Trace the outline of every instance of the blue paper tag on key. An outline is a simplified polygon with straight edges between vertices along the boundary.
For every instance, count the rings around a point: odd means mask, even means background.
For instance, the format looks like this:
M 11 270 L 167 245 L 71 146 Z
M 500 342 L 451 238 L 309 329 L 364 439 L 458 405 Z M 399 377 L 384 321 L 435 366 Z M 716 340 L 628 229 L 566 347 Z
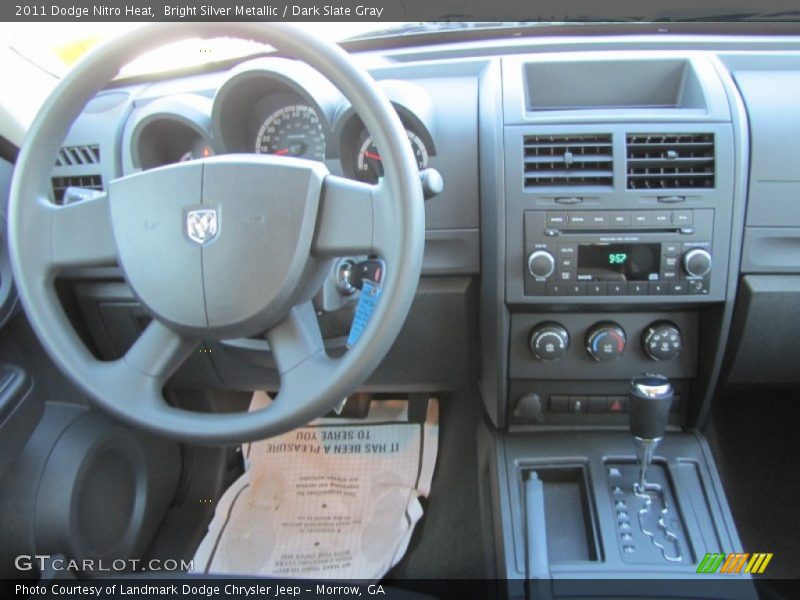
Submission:
M 377 303 L 382 293 L 382 289 L 372 281 L 364 280 L 360 296 L 347 342 L 348 347 L 354 346 L 360 338 L 369 321 Z

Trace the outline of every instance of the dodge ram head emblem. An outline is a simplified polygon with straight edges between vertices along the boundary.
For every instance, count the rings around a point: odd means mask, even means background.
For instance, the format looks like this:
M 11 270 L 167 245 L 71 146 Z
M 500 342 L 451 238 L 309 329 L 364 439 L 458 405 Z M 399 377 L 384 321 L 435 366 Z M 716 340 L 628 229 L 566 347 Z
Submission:
M 186 233 L 191 240 L 199 245 L 203 245 L 214 239 L 218 232 L 218 215 L 216 209 L 200 209 L 189 211 L 186 216 Z

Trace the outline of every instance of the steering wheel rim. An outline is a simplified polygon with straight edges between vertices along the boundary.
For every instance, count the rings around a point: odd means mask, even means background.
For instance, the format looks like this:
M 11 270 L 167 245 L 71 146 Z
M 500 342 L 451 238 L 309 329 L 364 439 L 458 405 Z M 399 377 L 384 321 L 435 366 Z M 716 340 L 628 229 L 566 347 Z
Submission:
M 321 415 L 361 384 L 387 354 L 409 311 L 421 270 L 424 241 L 424 206 L 417 168 L 398 116 L 369 75 L 354 64 L 341 48 L 283 23 L 163 23 L 137 29 L 104 45 L 81 61 L 58 85 L 36 117 L 19 157 L 11 191 L 8 230 L 11 259 L 20 299 L 38 336 L 55 363 L 101 407 L 125 421 L 159 434 L 195 443 L 237 443 L 262 439 L 298 427 Z M 197 347 L 202 338 L 198 329 L 158 315 L 123 358 L 108 363 L 97 360 L 87 349 L 71 325 L 56 295 L 55 276 L 74 267 L 121 263 L 127 277 L 137 270 L 123 261 L 130 235 L 121 216 L 131 216 L 130 189 L 137 190 L 135 176 L 112 181 L 103 197 L 59 208 L 48 200 L 48 186 L 54 158 L 69 129 L 85 104 L 135 56 L 169 42 L 188 38 L 228 36 L 265 43 L 313 67 L 332 82 L 351 103 L 382 149 L 385 178 L 375 187 L 328 175 L 324 167 L 281 157 L 224 157 L 203 161 L 203 178 L 218 170 L 229 177 L 235 168 L 300 173 L 311 182 L 295 259 L 308 251 L 306 265 L 295 265 L 283 281 L 287 290 L 256 316 L 207 330 L 220 337 L 265 323 L 281 377 L 280 392 L 271 406 L 255 412 L 215 414 L 191 412 L 168 405 L 161 394 L 168 378 Z M 326 355 L 310 297 L 320 278 L 313 276 L 336 255 L 363 253 L 381 254 L 389 267 L 382 283 L 383 295 L 360 339 L 344 356 L 333 360 Z

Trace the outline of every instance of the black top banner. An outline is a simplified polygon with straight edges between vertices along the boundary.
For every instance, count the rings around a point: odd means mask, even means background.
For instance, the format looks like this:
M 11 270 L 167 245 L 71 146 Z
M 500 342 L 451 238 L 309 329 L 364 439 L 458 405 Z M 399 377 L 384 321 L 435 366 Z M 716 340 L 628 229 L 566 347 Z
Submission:
M 166 21 L 363 21 L 367 22 L 428 21 L 592 22 L 619 21 L 651 22 L 656 21 L 800 21 L 800 7 L 790 0 L 707 0 L 703 1 L 649 0 L 414 0 L 335 0 L 306 2 L 275 0 L 203 0 L 199 2 L 187 0 L 127 0 L 123 2 L 108 0 L 11 0 L 0 3 L 0 20 L 25 22 L 46 21 L 117 21 L 143 22 Z

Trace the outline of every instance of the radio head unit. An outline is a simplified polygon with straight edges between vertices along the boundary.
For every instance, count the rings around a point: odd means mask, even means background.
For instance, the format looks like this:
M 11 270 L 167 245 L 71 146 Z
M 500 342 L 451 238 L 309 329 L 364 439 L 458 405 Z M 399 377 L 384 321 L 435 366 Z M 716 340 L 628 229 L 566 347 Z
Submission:
M 525 211 L 525 263 L 522 267 L 524 271 L 526 296 L 673 296 L 689 295 L 704 296 L 710 292 L 714 209 L 684 210 L 670 210 L 604 211 L 559 212 L 535 210 Z

